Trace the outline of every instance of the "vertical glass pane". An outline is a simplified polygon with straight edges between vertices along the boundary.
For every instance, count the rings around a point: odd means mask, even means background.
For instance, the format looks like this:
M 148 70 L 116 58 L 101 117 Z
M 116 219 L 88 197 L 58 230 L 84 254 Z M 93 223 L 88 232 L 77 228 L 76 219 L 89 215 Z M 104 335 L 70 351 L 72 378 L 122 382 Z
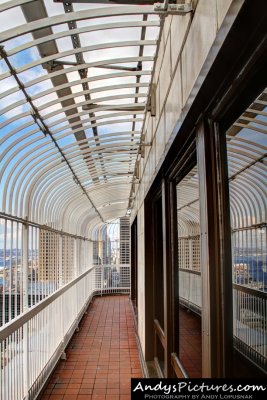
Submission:
M 201 377 L 201 360 L 202 356 L 201 331 L 201 278 L 200 255 L 200 230 L 199 207 L 199 180 L 196 166 L 187 174 L 183 180 L 178 183 L 177 188 L 177 213 L 178 235 L 178 260 L 179 300 L 179 359 L 189 377 Z
M 258 365 L 261 369 L 267 370 L 267 278 L 266 245 L 266 212 L 267 208 L 266 189 L 267 167 L 266 160 L 267 142 L 266 135 L 267 131 L 266 94 L 262 93 L 231 127 L 226 134 L 228 163 L 231 217 L 232 239 L 233 305 L 233 313 L 234 347 L 242 354 Z

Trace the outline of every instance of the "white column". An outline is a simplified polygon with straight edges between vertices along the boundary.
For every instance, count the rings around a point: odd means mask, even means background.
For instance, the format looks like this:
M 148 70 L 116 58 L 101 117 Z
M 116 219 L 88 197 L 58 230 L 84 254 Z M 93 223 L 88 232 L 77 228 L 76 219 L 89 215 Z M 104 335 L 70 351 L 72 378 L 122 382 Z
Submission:
M 28 254 L 29 232 L 29 227 L 26 222 L 22 227 L 22 275 L 23 295 L 21 300 L 23 303 L 23 312 L 27 311 L 29 307 L 28 296 Z M 29 330 L 28 323 L 25 323 L 23 327 L 23 382 L 24 400 L 28 400 L 29 396 L 29 347 Z
M 59 272 L 59 287 L 62 287 L 64 282 L 63 275 L 64 271 L 63 270 L 64 266 L 63 265 L 63 259 L 62 255 L 63 251 L 63 239 L 61 234 L 59 235 L 58 248 L 58 254 Z M 64 246 L 64 250 L 65 254 L 64 255 L 64 259 L 66 262 L 66 246 Z

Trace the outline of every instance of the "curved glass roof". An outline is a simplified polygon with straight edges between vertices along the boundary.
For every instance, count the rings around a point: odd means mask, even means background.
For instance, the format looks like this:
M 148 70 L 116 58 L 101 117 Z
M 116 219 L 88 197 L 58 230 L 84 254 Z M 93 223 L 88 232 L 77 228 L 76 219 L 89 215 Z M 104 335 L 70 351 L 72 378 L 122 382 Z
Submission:
M 87 235 L 89 225 L 94 226 L 125 215 L 130 205 L 136 166 L 141 154 L 143 124 L 150 92 L 150 84 L 164 20 L 154 9 L 153 2 L 132 1 L 142 5 L 108 4 L 108 0 L 99 0 L 99 5 L 88 1 L 36 0 L 0 0 L 0 121 L 2 157 L 0 174 L 3 182 L 0 195 L 1 208 L 3 212 L 80 235 Z M 266 219 L 266 145 L 267 95 L 264 91 L 227 132 L 228 154 L 233 228 L 261 223 Z M 197 199 L 196 176 L 194 171 L 182 200 L 186 221 L 190 217 L 192 221 L 198 218 L 198 207 L 192 200 Z
M 97 223 L 125 215 L 128 208 L 136 161 L 140 152 L 141 135 L 161 23 L 159 16 L 154 11 L 153 5 L 112 5 L 83 2 L 56 2 L 52 0 L 14 0 L 0 3 L 0 28 L 1 58 L 0 63 L 1 109 L 0 114 L 1 144 L 3 151 L 1 174 L 4 183 L 1 195 L 1 207 L 5 213 L 27 218 L 32 221 L 80 234 L 79 227 L 86 226 L 85 221 Z

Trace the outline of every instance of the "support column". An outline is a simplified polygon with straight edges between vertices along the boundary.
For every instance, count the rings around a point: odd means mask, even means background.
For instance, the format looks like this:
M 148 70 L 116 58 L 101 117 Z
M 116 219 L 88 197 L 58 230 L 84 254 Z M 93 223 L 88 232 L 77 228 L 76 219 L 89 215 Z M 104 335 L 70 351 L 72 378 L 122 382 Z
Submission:
M 58 244 L 59 242 L 58 250 L 58 254 L 59 272 L 59 288 L 61 288 L 65 282 L 64 283 L 63 275 L 64 271 L 63 270 L 64 266 L 63 265 L 63 241 L 62 234 L 60 234 Z M 66 244 L 64 247 L 65 254 L 64 256 L 64 260 L 66 263 Z
M 78 247 L 77 249 L 78 244 L 78 240 L 76 237 L 74 240 L 74 253 L 73 257 L 74 263 L 73 269 L 74 267 L 74 274 L 73 278 L 76 278 L 78 275 Z
M 232 300 L 231 277 L 231 250 L 230 235 L 228 181 L 224 136 L 218 134 L 214 125 L 202 119 L 197 127 L 197 153 L 199 178 L 201 245 L 202 302 L 202 377 L 225 377 L 229 371 L 232 344 Z
M 21 300 L 23 305 L 23 312 L 28 311 L 29 307 L 28 284 L 28 261 L 29 227 L 26 221 L 22 226 L 22 281 L 23 289 L 22 296 Z M 23 324 L 23 383 L 24 399 L 28 400 L 29 396 L 28 389 L 29 391 L 29 340 L 28 323 Z

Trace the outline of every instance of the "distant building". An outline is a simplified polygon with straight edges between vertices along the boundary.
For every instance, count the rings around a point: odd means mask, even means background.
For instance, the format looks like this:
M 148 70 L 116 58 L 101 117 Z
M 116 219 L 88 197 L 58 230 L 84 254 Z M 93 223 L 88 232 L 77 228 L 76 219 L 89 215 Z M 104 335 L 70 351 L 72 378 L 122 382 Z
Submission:
M 60 247 L 59 243 L 60 237 L 59 235 L 53 232 L 44 230 L 40 230 L 39 259 L 39 269 L 38 280 L 41 282 L 47 281 L 52 282 L 57 282 L 63 284 L 65 284 L 71 280 L 74 276 L 74 239 L 70 237 L 62 236 L 62 252 L 61 256 L 59 252 Z M 62 264 L 62 269 L 61 266 L 61 262 Z

